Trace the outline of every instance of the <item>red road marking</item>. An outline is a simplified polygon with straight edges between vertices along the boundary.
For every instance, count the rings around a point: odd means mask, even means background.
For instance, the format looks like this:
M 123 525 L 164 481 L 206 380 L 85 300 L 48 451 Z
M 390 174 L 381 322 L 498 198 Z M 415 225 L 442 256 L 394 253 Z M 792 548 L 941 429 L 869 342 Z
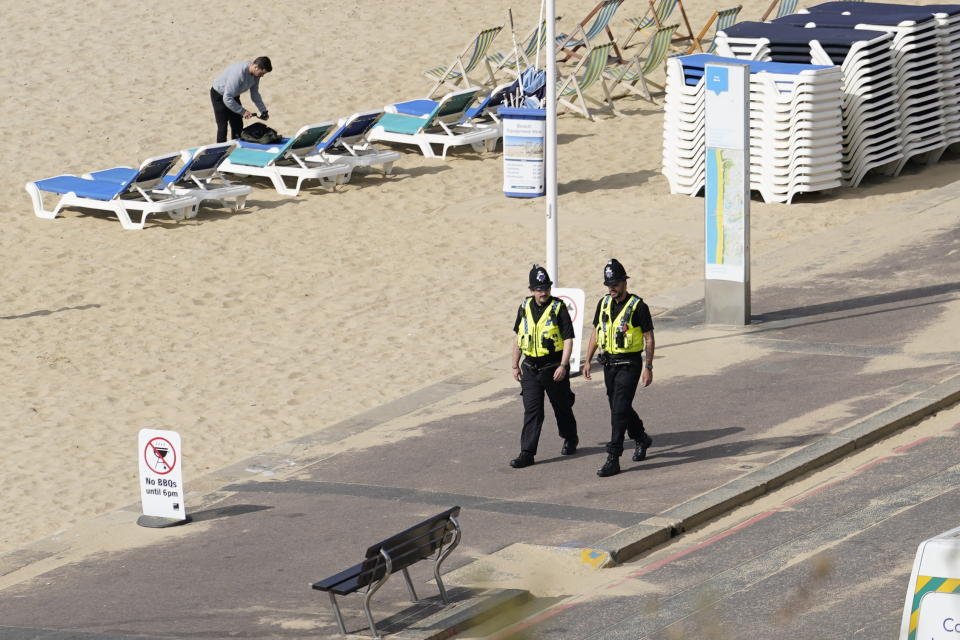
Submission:
M 858 473 L 866 470 L 873 467 L 880 463 L 885 462 L 889 460 L 895 456 L 886 456 L 884 457 L 865 464 L 855 469 L 854 473 Z
M 855 469 L 849 474 L 822 484 L 786 501 L 781 505 L 759 514 L 697 545 L 674 554 L 668 557 L 640 568 L 621 579 L 609 583 L 603 588 L 610 589 L 649 573 L 689 554 L 707 547 L 772 515 L 842 481 L 850 478 L 882 462 L 890 460 L 893 456 L 886 456 Z M 502 640 L 566 610 L 576 605 L 585 595 L 581 595 L 548 609 L 532 619 L 519 622 L 491 636 L 486 640 Z M 928 436 L 897 448 L 893 451 L 900 453 L 933 438 Z M 960 422 L 955 426 L 960 427 Z
M 897 453 L 900 453 L 904 451 L 928 440 L 933 438 L 933 436 L 928 436 L 908 444 L 895 449 L 893 450 Z M 958 423 L 955 427 L 960 427 L 960 423 Z

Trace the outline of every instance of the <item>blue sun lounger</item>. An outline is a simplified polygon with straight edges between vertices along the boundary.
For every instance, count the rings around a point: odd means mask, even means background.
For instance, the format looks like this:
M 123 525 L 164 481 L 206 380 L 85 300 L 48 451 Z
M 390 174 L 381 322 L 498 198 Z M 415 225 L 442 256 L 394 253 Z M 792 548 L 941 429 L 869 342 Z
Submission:
M 64 207 L 76 207 L 110 211 L 115 213 L 124 229 L 142 229 L 149 214 L 162 212 L 170 214 L 174 219 L 195 215 L 198 199 L 191 195 L 175 195 L 155 192 L 155 188 L 160 185 L 180 157 L 179 152 L 147 159 L 138 170 L 127 170 L 127 179 L 109 180 L 85 178 L 72 175 L 63 175 L 26 183 L 25 188 L 32 200 L 35 214 L 40 218 L 54 219 Z M 44 208 L 43 193 L 60 194 L 60 199 L 51 211 Z M 140 222 L 133 222 L 130 212 L 140 212 Z
M 503 131 L 498 123 L 478 123 L 465 119 L 468 111 L 475 101 L 480 90 L 477 86 L 468 89 L 451 92 L 438 101 L 418 100 L 400 104 L 411 105 L 415 103 L 426 110 L 419 114 L 398 113 L 396 105 L 387 105 L 385 112 L 370 131 L 369 139 L 418 145 L 425 157 L 437 158 L 432 148 L 434 144 L 442 146 L 441 158 L 445 158 L 450 146 L 471 145 L 475 151 L 492 150 Z
M 353 167 L 369 167 L 381 165 L 384 175 L 390 174 L 394 162 L 400 158 L 400 153 L 392 150 L 381 149 L 371 144 L 367 139 L 367 135 L 385 111 L 378 109 L 354 114 L 340 120 L 337 128 L 329 137 L 317 144 L 314 154 L 305 157 L 308 162 L 341 162 L 349 164 Z
M 510 88 L 516 85 L 516 80 L 498 85 L 476 104 L 464 111 L 459 123 L 466 123 L 472 121 L 484 121 L 501 122 L 497 113 L 497 108 L 504 103 Z M 439 101 L 428 99 L 417 99 L 391 104 L 391 112 L 419 117 L 424 117 L 437 108 Z
M 772 61 L 809 64 L 817 59 L 812 52 L 818 49 L 823 51 L 833 64 L 842 66 L 850 52 L 873 46 L 881 46 L 886 50 L 890 49 L 888 43 L 877 40 L 886 36 L 883 32 L 857 29 L 806 28 L 782 22 L 778 19 L 770 23 L 752 22 L 748 21 L 735 24 L 723 31 L 725 36 L 738 39 L 753 39 L 770 47 Z M 788 16 L 785 20 L 794 20 L 797 16 Z
M 227 199 L 234 199 L 233 210 L 239 210 L 245 206 L 246 197 L 253 189 L 247 185 L 230 183 L 219 171 L 220 166 L 237 145 L 235 141 L 202 146 L 194 149 L 181 151 L 180 156 L 182 163 L 178 170 L 163 177 L 158 185 L 154 188 L 154 192 L 175 195 L 193 195 L 199 203 L 208 200 L 215 200 L 228 207 Z M 137 170 L 130 168 L 118 167 L 112 169 L 85 174 L 85 178 L 123 183 Z M 197 213 L 195 208 L 187 217 L 193 217 Z
M 240 148 L 233 151 L 219 168 L 220 172 L 248 176 L 268 177 L 279 194 L 297 196 L 305 180 L 319 180 L 322 186 L 331 188 L 348 181 L 353 167 L 346 162 L 314 161 L 308 161 L 307 156 L 313 153 L 317 145 L 327 134 L 333 126 L 332 121 L 303 126 L 293 137 L 283 139 L 277 145 L 263 145 L 240 141 Z M 296 180 L 295 186 L 289 187 L 284 180 L 289 176 Z

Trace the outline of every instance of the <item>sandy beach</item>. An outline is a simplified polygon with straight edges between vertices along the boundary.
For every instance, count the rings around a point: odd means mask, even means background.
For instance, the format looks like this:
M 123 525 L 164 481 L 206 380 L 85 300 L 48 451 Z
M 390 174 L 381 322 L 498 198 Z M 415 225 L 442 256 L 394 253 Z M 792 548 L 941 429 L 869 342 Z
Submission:
M 529 264 L 544 261 L 544 201 L 503 198 L 500 155 L 457 151 L 446 161 L 425 159 L 410 151 L 399 161 L 393 176 L 359 175 L 335 192 L 310 187 L 297 198 L 282 197 L 259 181 L 244 211 L 205 207 L 194 220 L 177 222 L 155 215 L 143 231 L 124 231 L 113 216 L 70 209 L 56 220 L 36 219 L 22 185 L 29 180 L 137 163 L 149 156 L 212 142 L 215 131 L 208 93 L 212 78 L 231 62 L 269 55 L 275 70 L 260 83 L 274 129 L 289 135 L 302 125 L 425 95 L 431 84 L 420 72 L 451 61 L 479 29 L 503 23 L 511 3 L 520 34 L 535 23 L 540 2 L 451 3 L 446 0 L 410 2 L 229 3 L 212 15 L 180 0 L 146 12 L 139 3 L 37 1 L 9 8 L 0 30 L 12 56 L 1 71 L 9 137 L 1 162 L 4 285 L 0 290 L 0 432 L 4 453 L 0 476 L 7 504 L 0 533 L 0 554 L 137 498 L 137 432 L 144 427 L 178 430 L 183 438 L 186 481 L 254 454 L 508 353 L 514 309 L 525 293 Z M 662 113 L 656 105 L 629 97 L 619 102 L 624 118 L 602 112 L 595 123 L 568 113 L 559 119 L 560 284 L 586 289 L 589 307 L 603 291 L 599 275 L 607 257 L 619 257 L 632 276 L 631 290 L 647 298 L 699 281 L 702 270 L 702 199 L 670 195 L 660 165 Z M 949 155 L 932 167 L 911 166 L 897 179 L 870 176 L 861 187 L 801 197 L 790 206 L 753 201 L 753 254 L 771 256 L 809 235 L 955 180 L 958 159 Z M 595 0 L 562 0 L 560 30 L 568 29 L 585 15 Z M 695 31 L 717 6 L 702 0 L 685 5 Z M 615 18 L 616 35 L 623 34 L 624 18 L 642 14 L 645 2 L 626 0 Z M 767 3 L 749 0 L 740 14 L 758 20 Z M 493 48 L 507 50 L 510 34 L 503 32 Z M 765 274 L 757 270 L 753 282 L 763 287 Z

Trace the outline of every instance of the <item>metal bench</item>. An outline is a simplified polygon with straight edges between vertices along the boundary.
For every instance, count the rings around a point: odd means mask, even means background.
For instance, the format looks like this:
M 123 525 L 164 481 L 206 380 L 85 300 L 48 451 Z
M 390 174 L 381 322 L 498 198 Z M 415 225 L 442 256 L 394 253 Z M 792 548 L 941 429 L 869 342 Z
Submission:
M 336 599 L 337 595 L 348 595 L 359 591 L 365 587 L 363 606 L 373 638 L 379 638 L 370 607 L 371 598 L 393 573 L 402 571 L 412 601 L 417 602 L 417 596 L 407 568 L 422 560 L 434 561 L 434 575 L 443 603 L 448 603 L 446 592 L 440 576 L 440 566 L 459 543 L 461 536 L 461 528 L 457 520 L 461 507 L 456 506 L 369 547 L 362 562 L 352 567 L 311 585 L 313 589 L 328 593 L 336 618 L 340 633 L 346 635 L 347 631 Z

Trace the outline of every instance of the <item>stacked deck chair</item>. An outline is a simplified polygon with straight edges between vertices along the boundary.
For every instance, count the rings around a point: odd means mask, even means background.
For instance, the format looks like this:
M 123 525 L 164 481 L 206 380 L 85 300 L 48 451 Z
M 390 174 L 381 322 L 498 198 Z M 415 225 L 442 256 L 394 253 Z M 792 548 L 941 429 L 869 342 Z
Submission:
M 705 110 L 704 63 L 715 58 L 711 56 L 692 55 L 667 59 L 665 94 L 663 105 L 664 113 L 662 156 L 662 172 L 668 181 L 671 193 L 696 196 L 705 185 L 705 133 L 704 116 Z
M 157 194 L 184 195 L 193 196 L 200 203 L 211 200 L 217 201 L 223 206 L 230 206 L 235 210 L 243 209 L 246 197 L 252 190 L 251 186 L 231 183 L 219 173 L 219 167 L 238 144 L 234 141 L 185 150 L 180 153 L 182 163 L 179 169 L 164 176 L 151 192 Z M 137 173 L 137 169 L 126 167 L 118 167 L 111 169 L 85 174 L 85 178 L 114 182 L 124 184 Z M 195 217 L 197 209 L 187 212 L 186 217 Z M 178 218 L 179 214 L 171 211 L 171 217 Z M 227 201 L 234 200 L 232 205 Z
M 354 114 L 338 121 L 337 129 L 326 138 L 316 145 L 315 152 L 304 159 L 308 162 L 325 164 L 342 163 L 348 164 L 354 168 L 381 166 L 384 175 L 390 174 L 394 163 L 401 155 L 396 151 L 378 148 L 367 141 L 367 134 L 384 113 L 383 109 L 378 109 Z
M 788 21 L 802 26 L 844 29 L 863 29 L 886 32 L 892 34 L 891 49 L 898 108 L 901 122 L 901 142 L 903 157 L 896 169 L 897 174 L 910 159 L 918 159 L 928 162 L 936 162 L 946 148 L 946 127 L 945 90 L 940 61 L 940 28 L 932 12 L 924 7 L 910 7 L 872 3 L 844 2 L 829 2 L 809 9 L 809 15 L 800 14 L 778 19 L 777 23 Z
M 848 186 L 857 186 L 869 171 L 876 170 L 888 175 L 894 175 L 903 160 L 900 119 L 890 46 L 893 36 L 889 33 L 859 29 L 809 28 L 773 23 L 741 22 L 718 34 L 718 52 L 723 55 L 755 60 L 826 65 L 839 64 L 843 74 L 842 104 L 843 124 L 843 183 Z
M 143 228 L 148 214 L 166 212 L 175 220 L 195 215 L 198 199 L 191 195 L 176 195 L 154 192 L 181 157 L 178 152 L 148 159 L 122 181 L 96 179 L 65 175 L 26 183 L 25 188 L 32 200 L 36 216 L 49 219 L 55 218 L 62 208 L 70 206 L 110 211 L 116 214 L 123 228 L 138 230 Z M 52 211 L 44 208 L 43 193 L 59 194 L 60 198 Z M 133 222 L 130 212 L 140 212 L 140 222 Z
M 348 182 L 354 166 L 345 161 L 322 158 L 315 161 L 306 160 L 308 155 L 314 154 L 316 146 L 333 128 L 333 121 L 303 126 L 293 137 L 283 139 L 275 145 L 264 145 L 240 141 L 240 147 L 232 152 L 220 167 L 220 171 L 237 175 L 268 177 L 279 194 L 296 196 L 306 180 L 319 180 L 321 185 L 333 189 L 336 185 Z M 293 187 L 287 185 L 285 178 L 292 178 L 296 181 Z
M 825 190 L 841 186 L 842 147 L 839 141 L 842 130 L 841 96 L 842 78 L 839 68 L 831 66 L 754 62 L 750 64 L 750 133 L 751 189 L 759 192 L 766 202 L 790 202 L 797 193 Z M 706 162 L 704 134 L 704 71 L 706 63 L 734 61 L 705 53 L 668 59 L 662 168 L 673 193 L 696 195 L 705 185 Z
M 947 146 L 955 151 L 960 144 L 960 5 L 924 5 L 923 9 L 933 11 L 940 30 L 940 67 L 943 86 L 946 138 Z
M 787 63 L 752 62 L 750 75 L 751 187 L 760 192 L 766 202 L 790 202 L 797 193 L 820 191 L 841 186 L 842 156 L 842 72 L 835 66 L 803 65 Z

